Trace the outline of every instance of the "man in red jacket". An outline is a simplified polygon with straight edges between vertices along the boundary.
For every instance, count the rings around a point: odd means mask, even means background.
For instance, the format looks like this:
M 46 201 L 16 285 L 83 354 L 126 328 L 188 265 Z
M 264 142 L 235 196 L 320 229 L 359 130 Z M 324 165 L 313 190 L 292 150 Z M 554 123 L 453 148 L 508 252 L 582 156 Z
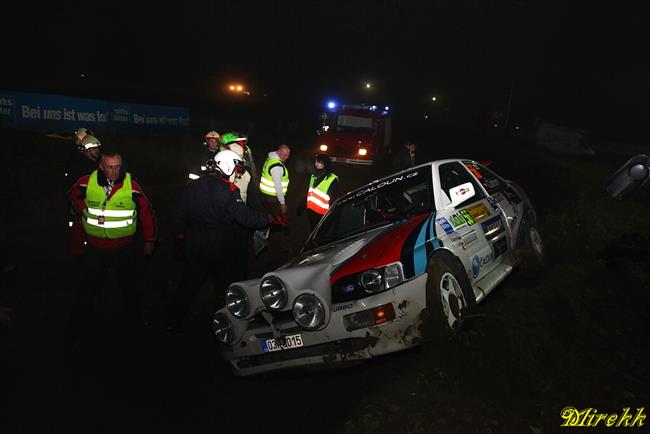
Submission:
M 84 255 L 82 279 L 73 316 L 73 333 L 83 333 L 87 331 L 91 321 L 94 297 L 106 278 L 108 270 L 112 268 L 125 300 L 130 332 L 138 333 L 142 328 L 141 302 L 135 283 L 137 270 L 134 237 L 138 220 L 140 222 L 144 241 L 144 256 L 152 255 L 157 235 L 154 212 L 148 199 L 138 182 L 132 178 L 130 173 L 122 170 L 122 159 L 120 154 L 116 152 L 101 153 L 98 169 L 78 180 L 71 189 L 71 201 L 81 216 L 87 244 Z

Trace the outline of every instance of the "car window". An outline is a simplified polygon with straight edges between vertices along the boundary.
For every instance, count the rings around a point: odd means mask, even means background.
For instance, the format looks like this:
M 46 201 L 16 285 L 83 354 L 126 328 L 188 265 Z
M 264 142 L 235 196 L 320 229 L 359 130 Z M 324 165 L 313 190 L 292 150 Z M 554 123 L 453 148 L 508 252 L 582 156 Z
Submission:
M 501 178 L 489 169 L 473 161 L 465 161 L 464 163 L 467 168 L 476 178 L 490 195 L 494 194 L 504 189 L 506 185 L 502 178 Z
M 452 162 L 450 163 L 446 163 L 439 166 L 439 173 L 442 192 L 451 203 L 451 198 L 449 192 L 450 189 L 469 182 L 473 185 L 476 195 L 470 198 L 456 206 L 457 209 L 471 203 L 478 201 L 484 198 L 485 196 L 478 184 L 466 169 L 458 162 Z
M 308 247 L 314 247 L 319 246 L 381 226 L 394 223 L 409 216 L 434 211 L 433 195 L 431 188 L 431 174 L 430 167 L 425 167 L 388 178 L 366 186 L 339 199 L 325 217 L 308 241 Z

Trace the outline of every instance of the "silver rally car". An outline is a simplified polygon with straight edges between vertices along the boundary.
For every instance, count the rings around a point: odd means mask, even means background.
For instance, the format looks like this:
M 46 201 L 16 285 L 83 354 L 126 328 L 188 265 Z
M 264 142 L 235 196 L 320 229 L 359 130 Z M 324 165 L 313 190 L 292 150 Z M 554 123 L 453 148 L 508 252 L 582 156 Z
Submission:
M 372 182 L 339 198 L 310 235 L 300 255 L 283 266 L 256 279 L 230 284 L 226 296 L 226 306 L 215 313 L 212 326 L 221 354 L 240 376 L 302 366 L 337 363 L 365 359 L 419 345 L 425 340 L 444 338 L 455 331 L 469 311 L 517 267 L 532 275 L 543 265 L 543 244 L 537 229 L 536 214 L 526 194 L 517 184 L 503 179 L 479 163 L 469 160 L 440 160 L 421 165 Z

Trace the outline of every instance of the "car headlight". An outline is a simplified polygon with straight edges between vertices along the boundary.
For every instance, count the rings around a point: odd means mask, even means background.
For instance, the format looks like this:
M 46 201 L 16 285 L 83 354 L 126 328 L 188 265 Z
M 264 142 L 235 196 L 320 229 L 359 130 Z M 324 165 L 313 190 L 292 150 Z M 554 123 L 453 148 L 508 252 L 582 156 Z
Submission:
M 216 338 L 222 343 L 231 345 L 235 339 L 235 332 L 234 327 L 231 321 L 226 314 L 220 312 L 216 312 L 213 318 L 213 331 Z
M 260 286 L 260 297 L 265 306 L 270 310 L 278 311 L 284 308 L 287 302 L 287 290 L 285 284 L 278 278 L 274 276 L 270 276 L 263 279 Z
M 384 278 L 386 289 L 392 288 L 404 282 L 403 272 L 402 268 L 401 263 L 394 263 L 389 265 L 384 268 Z
M 250 311 L 250 303 L 246 291 L 238 286 L 231 286 L 226 293 L 225 299 L 226 307 L 235 318 L 242 319 L 249 315 Z
M 382 274 L 379 270 L 373 269 L 362 273 L 359 278 L 359 282 L 362 287 L 366 292 L 371 293 L 381 292 L 384 288 L 384 279 Z
M 323 303 L 315 296 L 311 294 L 302 294 L 295 299 L 293 307 L 293 315 L 296 322 L 302 328 L 306 330 L 315 330 L 319 328 L 324 324 L 326 317 L 325 309 Z
M 404 282 L 404 275 L 401 262 L 395 262 L 382 267 L 369 269 L 340 278 L 332 284 L 332 303 L 335 304 L 357 299 L 361 299 L 396 287 Z

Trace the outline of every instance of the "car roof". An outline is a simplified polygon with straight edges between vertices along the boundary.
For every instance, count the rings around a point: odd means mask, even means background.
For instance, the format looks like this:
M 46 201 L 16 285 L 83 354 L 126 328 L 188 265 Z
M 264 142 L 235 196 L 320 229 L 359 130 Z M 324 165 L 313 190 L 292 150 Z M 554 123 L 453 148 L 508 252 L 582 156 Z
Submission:
M 458 162 L 460 163 L 468 161 L 475 161 L 471 159 L 459 158 L 452 159 L 446 159 L 436 160 L 425 163 L 397 172 L 391 174 L 378 179 L 376 179 L 348 192 L 340 197 L 345 197 L 356 192 L 361 190 L 370 185 L 381 182 L 381 181 L 392 178 L 399 174 L 408 172 L 416 169 L 428 167 L 434 168 L 446 163 L 454 162 Z

